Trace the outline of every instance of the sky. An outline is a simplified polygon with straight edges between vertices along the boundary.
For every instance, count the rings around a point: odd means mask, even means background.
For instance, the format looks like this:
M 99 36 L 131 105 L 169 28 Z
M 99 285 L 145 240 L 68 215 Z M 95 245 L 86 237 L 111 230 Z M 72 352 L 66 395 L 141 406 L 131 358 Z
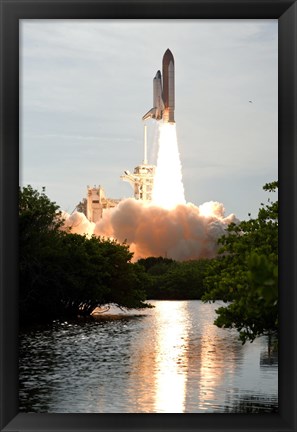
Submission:
M 134 195 L 131 186 L 120 178 L 126 169 L 131 171 L 143 161 L 143 115 L 152 108 L 153 92 L 153 79 L 158 69 L 162 70 L 162 57 L 168 47 L 172 52 L 175 62 L 175 116 L 186 201 L 199 205 L 208 201 L 217 201 L 224 204 L 226 215 L 233 213 L 241 220 L 248 219 L 249 212 L 256 218 L 261 202 L 267 202 L 268 194 L 262 190 L 262 185 L 278 179 L 278 101 L 277 97 L 278 77 L 278 39 L 277 20 L 22 20 L 20 26 L 20 186 L 30 185 L 39 190 L 45 185 L 47 196 L 69 214 L 86 195 L 87 186 L 101 185 L 109 198 L 127 198 Z M 155 164 L 157 156 L 157 121 L 148 119 L 148 149 L 149 163 Z

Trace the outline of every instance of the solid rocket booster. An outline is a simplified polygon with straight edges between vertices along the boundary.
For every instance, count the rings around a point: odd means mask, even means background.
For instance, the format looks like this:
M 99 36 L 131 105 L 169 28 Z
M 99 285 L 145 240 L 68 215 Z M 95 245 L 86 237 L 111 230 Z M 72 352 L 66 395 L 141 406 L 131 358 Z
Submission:
M 174 59 L 171 52 L 168 48 L 163 57 L 163 99 L 165 107 L 163 114 L 163 120 L 170 123 L 174 122 L 175 97 L 174 74 Z
M 153 119 L 159 120 L 163 119 L 164 122 L 174 123 L 175 96 L 174 83 L 174 59 L 171 51 L 167 49 L 163 57 L 162 67 L 163 79 L 163 84 L 162 81 L 162 76 L 160 71 L 157 71 L 156 75 L 153 80 L 153 108 L 142 117 L 143 120 L 150 118 L 155 118 Z

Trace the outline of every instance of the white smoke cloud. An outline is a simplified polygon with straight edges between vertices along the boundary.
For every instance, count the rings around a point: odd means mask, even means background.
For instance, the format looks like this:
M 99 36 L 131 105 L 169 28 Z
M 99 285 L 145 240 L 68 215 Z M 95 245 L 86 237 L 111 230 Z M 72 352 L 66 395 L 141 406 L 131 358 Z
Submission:
M 71 214 L 71 215 L 66 212 L 62 211 L 62 212 L 61 216 L 64 221 L 62 228 L 64 230 L 71 230 L 69 231 L 73 234 L 87 235 L 86 236 L 90 237 L 94 234 L 95 223 L 89 221 L 84 214 L 85 213 L 77 212 L 77 211 Z
M 117 207 L 104 210 L 102 219 L 96 223 L 89 222 L 83 213 L 76 212 L 71 215 L 64 213 L 64 229 L 71 228 L 72 233 L 92 235 L 113 239 L 121 243 L 126 241 L 134 255 L 133 261 L 150 256 L 161 256 L 180 261 L 193 259 L 212 258 L 216 255 L 218 248 L 217 239 L 223 235 L 229 222 L 239 222 L 233 214 L 225 218 L 225 210 L 223 204 L 211 201 L 198 206 L 185 201 L 180 158 L 177 140 L 176 125 L 159 122 L 159 148 L 157 166 L 153 192 L 153 199 L 151 203 L 147 203 L 131 198 L 126 199 L 120 202 Z
M 134 254 L 133 261 L 150 256 L 161 256 L 170 258 L 180 261 L 192 259 L 209 258 L 216 256 L 218 247 L 217 240 L 222 235 L 230 222 L 239 222 L 234 215 L 224 216 L 224 208 L 222 204 L 217 202 L 211 202 L 205 203 L 198 207 L 191 203 L 181 204 L 170 210 L 151 204 L 146 204 L 133 198 L 129 198 L 120 202 L 118 206 L 104 211 L 102 219 L 95 224 L 88 221 L 84 214 L 76 212 L 69 216 L 64 213 L 66 227 L 72 226 L 71 232 L 75 233 L 100 236 L 115 239 L 120 242 L 126 241 Z M 204 214 L 207 207 L 209 214 Z

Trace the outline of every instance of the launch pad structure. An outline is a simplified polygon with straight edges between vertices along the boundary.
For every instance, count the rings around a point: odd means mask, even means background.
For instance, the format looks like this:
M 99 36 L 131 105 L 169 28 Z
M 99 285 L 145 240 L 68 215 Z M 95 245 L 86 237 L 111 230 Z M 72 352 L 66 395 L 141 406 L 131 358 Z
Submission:
M 116 207 L 120 203 L 121 199 L 117 199 L 107 198 L 105 195 L 104 189 L 99 185 L 99 186 L 94 185 L 93 187 L 87 186 L 87 197 L 82 199 L 82 201 L 78 203 L 75 210 L 84 214 L 89 221 L 95 223 L 102 219 L 104 211 L 108 209 Z
M 152 196 L 154 180 L 156 166 L 148 164 L 147 155 L 147 127 L 148 126 L 144 125 L 144 156 L 143 163 L 135 167 L 133 173 L 130 173 L 128 170 L 124 171 L 124 175 L 120 176 L 122 180 L 129 182 L 133 189 L 134 193 L 134 198 L 141 201 L 148 202 L 152 200 Z
M 102 186 L 96 187 L 96 185 L 92 188 L 88 186 L 87 187 L 86 213 L 88 220 L 96 223 L 98 221 L 103 217 L 103 210 L 116 207 L 120 201 L 119 199 L 115 199 L 107 198 L 103 189 Z
M 127 169 L 121 177 L 122 180 L 129 182 L 133 189 L 135 199 L 145 202 L 148 202 L 152 200 L 152 193 L 156 166 L 148 164 L 147 155 L 147 126 L 144 124 L 144 156 L 143 163 L 135 167 L 132 175 Z M 102 219 L 105 210 L 116 207 L 121 201 L 121 199 L 114 199 L 106 197 L 104 190 L 100 185 L 98 186 L 94 185 L 94 187 L 87 186 L 87 197 L 82 200 L 76 207 L 76 210 L 84 213 L 88 220 L 95 223 Z

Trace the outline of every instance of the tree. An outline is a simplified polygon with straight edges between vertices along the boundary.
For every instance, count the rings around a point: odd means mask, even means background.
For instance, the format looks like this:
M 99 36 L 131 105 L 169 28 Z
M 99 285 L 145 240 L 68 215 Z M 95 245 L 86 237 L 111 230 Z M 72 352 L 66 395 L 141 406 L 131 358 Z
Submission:
M 90 238 L 59 229 L 63 223 L 59 207 L 48 199 L 43 188 L 41 194 L 30 186 L 19 190 L 20 258 L 20 315 L 21 321 L 36 321 L 81 315 L 89 315 L 95 307 L 108 303 L 113 303 L 126 308 L 143 308 L 148 306 L 145 302 L 145 292 L 141 286 L 146 279 L 143 268 L 135 266 L 131 263 L 132 254 L 126 244 L 120 244 L 115 241 L 103 239 L 94 236 Z
M 82 201 L 81 201 L 77 204 L 76 209 L 77 211 L 85 214 L 86 216 L 87 214 L 87 199 L 85 198 L 83 198 Z
M 56 203 L 50 201 L 45 193 L 45 188 L 43 188 L 41 193 L 29 186 L 19 189 L 19 242 L 20 258 L 19 262 L 20 270 L 20 315 L 21 319 L 29 316 L 33 318 L 39 314 L 45 314 L 49 313 L 50 303 L 44 312 L 43 302 L 50 293 L 47 291 L 41 292 L 40 288 L 49 278 L 48 270 L 49 264 L 44 258 L 52 252 L 58 250 L 59 241 L 58 230 L 62 223 Z
M 230 224 L 225 235 L 220 238 L 219 242 L 222 246 L 219 251 L 219 257 L 213 260 L 208 270 L 208 275 L 205 279 L 208 291 L 203 297 L 203 301 L 214 301 L 220 299 L 228 303 L 227 307 L 221 307 L 216 310 L 218 316 L 214 323 L 219 327 L 236 328 L 239 332 L 240 338 L 244 344 L 248 340 L 253 341 L 257 336 L 265 334 L 277 334 L 278 326 L 278 201 L 272 203 L 269 198 L 267 206 L 262 203 L 257 218 L 235 224 Z M 265 185 L 263 189 L 270 192 L 276 191 L 279 183 L 273 182 Z
M 178 262 L 171 259 L 159 257 L 147 257 L 149 258 L 139 260 L 138 263 L 143 266 L 146 270 L 148 278 L 148 282 L 145 286 L 148 299 L 175 300 L 183 300 L 200 299 L 204 293 L 205 289 L 204 284 L 204 278 L 209 261 L 205 259 Z

